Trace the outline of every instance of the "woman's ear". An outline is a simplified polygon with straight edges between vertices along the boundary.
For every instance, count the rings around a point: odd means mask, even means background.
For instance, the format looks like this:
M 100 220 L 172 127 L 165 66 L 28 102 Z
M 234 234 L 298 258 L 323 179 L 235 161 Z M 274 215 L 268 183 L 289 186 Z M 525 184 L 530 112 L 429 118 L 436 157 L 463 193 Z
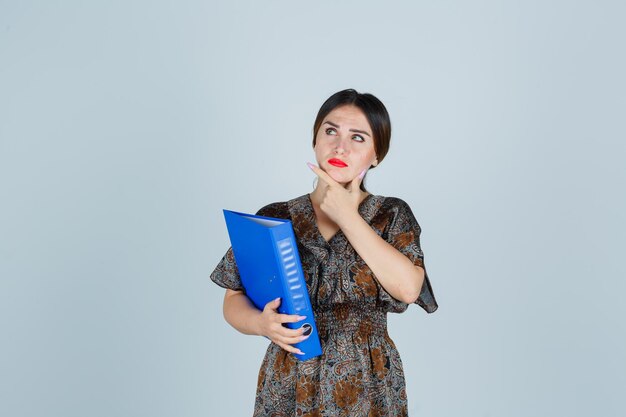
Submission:
M 374 165 L 374 167 L 378 165 L 378 161 L 376 158 L 372 164 L 373 167 Z

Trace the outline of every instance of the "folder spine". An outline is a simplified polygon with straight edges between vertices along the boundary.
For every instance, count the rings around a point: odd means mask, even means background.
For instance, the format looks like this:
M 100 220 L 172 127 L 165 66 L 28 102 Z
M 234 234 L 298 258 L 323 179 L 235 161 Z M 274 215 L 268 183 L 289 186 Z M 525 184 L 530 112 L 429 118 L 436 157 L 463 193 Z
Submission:
M 285 311 L 289 314 L 296 314 L 306 316 L 303 321 L 294 323 L 286 323 L 287 327 L 294 329 L 305 327 L 305 334 L 311 335 L 307 339 L 293 345 L 305 353 L 302 355 L 295 355 L 302 361 L 321 354 L 321 347 L 314 320 L 312 307 L 309 300 L 308 292 L 299 260 L 299 255 L 295 237 L 290 224 L 287 223 L 278 227 L 272 228 L 276 251 L 277 262 L 281 270 L 284 296 L 281 305 L 285 303 Z
M 289 236 L 289 228 L 281 226 L 272 229 L 274 240 L 276 243 L 276 255 L 278 263 L 281 267 L 280 273 L 282 274 L 283 292 L 285 295 L 283 302 L 287 305 L 284 306 L 286 311 L 293 312 L 290 314 L 300 314 L 307 309 L 306 298 L 304 292 L 308 291 L 303 285 L 299 277 L 303 273 L 298 268 L 298 262 L 295 261 L 298 257 L 297 248 L 294 244 L 296 239 L 292 236 Z

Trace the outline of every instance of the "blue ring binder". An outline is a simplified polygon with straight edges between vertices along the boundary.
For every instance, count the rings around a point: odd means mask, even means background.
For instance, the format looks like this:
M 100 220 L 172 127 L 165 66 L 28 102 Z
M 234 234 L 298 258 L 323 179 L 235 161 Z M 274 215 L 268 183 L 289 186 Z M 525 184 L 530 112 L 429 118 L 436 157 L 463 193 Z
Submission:
M 293 314 L 307 317 L 306 322 L 286 323 L 286 326 L 293 329 L 308 326 L 309 338 L 294 345 L 304 353 L 304 355 L 293 355 L 300 360 L 307 360 L 322 354 L 322 350 L 297 247 L 295 235 L 290 220 L 281 219 L 223 210 L 235 260 L 245 292 L 257 308 L 262 310 L 267 303 L 279 297 L 282 299 L 278 312 L 285 314 Z

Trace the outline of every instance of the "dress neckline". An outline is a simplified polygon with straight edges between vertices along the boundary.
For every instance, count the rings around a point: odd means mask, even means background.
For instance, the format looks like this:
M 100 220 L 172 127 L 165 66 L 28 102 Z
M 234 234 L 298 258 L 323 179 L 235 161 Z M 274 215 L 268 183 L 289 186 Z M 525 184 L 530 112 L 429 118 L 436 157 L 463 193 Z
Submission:
M 314 231 L 313 236 L 309 237 L 315 242 L 310 242 L 317 246 L 331 248 L 337 252 L 342 252 L 346 247 L 349 242 L 340 227 L 327 241 L 322 235 L 319 229 L 312 200 L 310 194 L 306 194 L 303 196 L 304 202 L 304 206 L 307 216 L 312 224 Z M 369 224 L 378 210 L 384 197 L 369 193 L 359 204 L 358 211 L 361 217 Z
M 317 237 L 321 239 L 325 244 L 330 245 L 333 240 L 339 235 L 343 235 L 342 229 L 340 228 L 328 239 L 324 238 L 319 228 L 318 222 L 314 207 L 310 193 L 306 194 L 308 202 L 313 218 L 313 224 L 318 236 Z M 364 204 L 372 195 L 371 193 L 368 193 L 359 204 L 358 209 L 359 214 L 363 217 L 363 214 L 361 209 Z

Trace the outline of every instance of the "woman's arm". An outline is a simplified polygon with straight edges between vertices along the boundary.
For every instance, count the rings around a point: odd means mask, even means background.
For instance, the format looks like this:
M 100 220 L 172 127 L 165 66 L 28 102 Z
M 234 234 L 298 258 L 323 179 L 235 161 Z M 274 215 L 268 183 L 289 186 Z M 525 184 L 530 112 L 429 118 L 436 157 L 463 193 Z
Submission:
M 310 167 L 325 184 L 318 186 L 315 192 L 319 207 L 342 231 L 353 247 L 373 272 L 379 282 L 388 293 L 395 298 L 406 303 L 413 303 L 418 299 L 421 290 L 425 275 L 423 268 L 416 266 L 403 254 L 374 232 L 357 211 L 362 197 L 360 186 L 363 176 L 358 176 L 345 187 L 335 181 L 325 172 L 318 167 L 311 164 Z
M 300 350 L 290 345 L 292 345 L 304 340 L 309 336 L 303 336 L 304 329 L 290 329 L 283 326 L 283 323 L 297 322 L 305 319 L 302 316 L 281 314 L 277 312 L 280 302 L 279 298 L 267 303 L 263 311 L 257 309 L 243 292 L 227 289 L 224 297 L 223 308 L 223 313 L 225 318 L 228 323 L 243 334 L 265 336 L 285 350 L 297 354 L 304 354 Z
M 418 299 L 424 279 L 424 269 L 413 264 L 411 260 L 387 242 L 374 231 L 357 212 L 356 215 L 345 219 L 339 226 L 355 250 L 370 268 L 383 288 L 393 297 L 403 302 L 410 304 Z

